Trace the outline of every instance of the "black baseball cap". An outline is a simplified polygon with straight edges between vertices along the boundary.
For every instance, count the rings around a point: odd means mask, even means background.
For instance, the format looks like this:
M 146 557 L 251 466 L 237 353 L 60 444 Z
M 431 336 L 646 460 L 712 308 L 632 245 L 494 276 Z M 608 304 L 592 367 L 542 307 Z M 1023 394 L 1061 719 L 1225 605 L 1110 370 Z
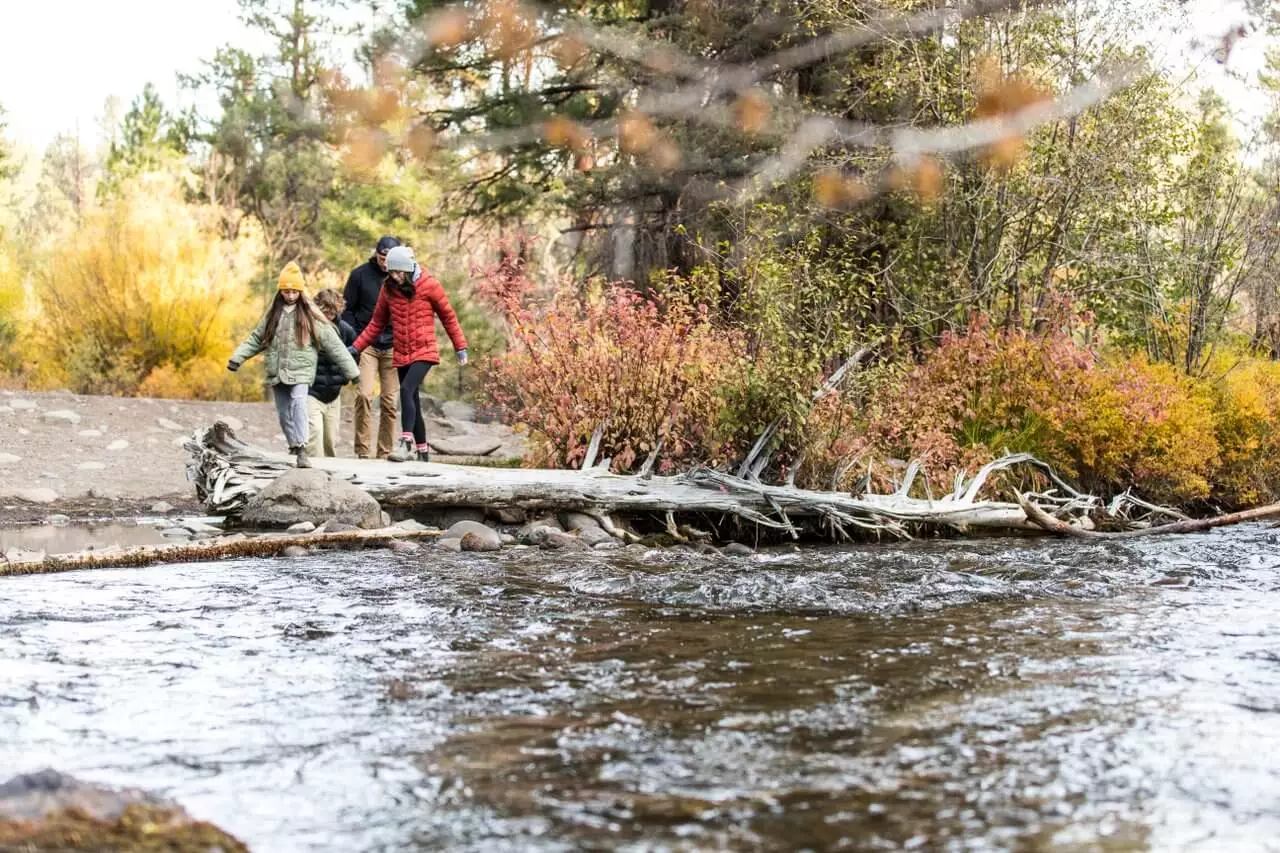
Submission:
M 397 247 L 401 245 L 400 241 L 396 238 L 388 235 L 383 237 L 378 241 L 375 252 L 380 255 L 384 254 L 392 248 Z

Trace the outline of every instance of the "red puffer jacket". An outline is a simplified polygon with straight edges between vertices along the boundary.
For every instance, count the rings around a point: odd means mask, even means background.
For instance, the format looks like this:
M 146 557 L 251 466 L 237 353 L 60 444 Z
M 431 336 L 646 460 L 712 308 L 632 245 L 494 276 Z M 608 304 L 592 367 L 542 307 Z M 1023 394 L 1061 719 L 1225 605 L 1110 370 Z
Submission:
M 382 287 L 369 323 L 352 346 L 361 352 L 375 341 L 390 318 L 393 334 L 393 364 L 398 368 L 419 361 L 438 363 L 439 357 L 435 332 L 435 318 L 438 314 L 456 351 L 467 348 L 467 343 L 456 315 L 440 283 L 419 266 L 418 277 L 414 282 L 415 294 L 410 298 L 389 282 Z

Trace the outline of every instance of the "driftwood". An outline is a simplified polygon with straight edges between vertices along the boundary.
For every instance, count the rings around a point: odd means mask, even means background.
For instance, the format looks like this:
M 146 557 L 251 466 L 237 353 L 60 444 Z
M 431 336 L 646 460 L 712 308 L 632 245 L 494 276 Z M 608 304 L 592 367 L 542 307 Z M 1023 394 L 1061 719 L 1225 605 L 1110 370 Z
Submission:
M 226 558 L 261 557 L 280 556 L 288 548 L 317 546 L 343 548 L 373 547 L 385 545 L 393 540 L 432 538 L 440 535 L 439 530 L 409 531 L 397 528 L 288 535 L 272 535 L 253 538 L 219 537 L 200 542 L 85 551 L 72 554 L 47 556 L 39 559 L 6 561 L 0 556 L 0 577 L 11 575 L 43 574 L 94 568 L 136 567 L 164 563 L 200 562 Z
M 1086 530 L 1064 522 L 1052 516 L 1025 495 L 1019 493 L 1017 497 L 1019 504 L 1029 520 L 1048 532 L 1077 538 L 1098 539 L 1127 539 L 1166 534 L 1182 534 L 1207 531 L 1215 528 L 1272 518 L 1280 516 L 1280 503 L 1239 512 L 1205 519 L 1192 519 L 1184 517 L 1180 520 L 1168 524 L 1117 531 Z M 1160 515 L 1172 512 L 1166 508 L 1156 507 Z M 1143 502 L 1139 505 L 1151 506 Z
M 1090 526 L 1090 513 L 1104 511 L 1101 500 L 1074 491 L 1034 457 L 1018 453 L 986 465 L 970 480 L 959 477 L 951 494 L 936 500 L 909 495 L 919 465 L 911 466 L 898 490 L 889 495 L 824 492 L 762 482 L 703 467 L 674 477 L 617 475 L 598 465 L 581 470 L 483 468 L 435 463 L 388 463 L 383 461 L 327 458 L 313 460 L 313 464 L 366 490 L 385 507 L 413 512 L 468 507 L 490 510 L 519 509 L 529 512 L 579 512 L 598 517 L 618 516 L 627 521 L 648 520 L 659 530 L 674 531 L 673 538 L 688 539 L 693 520 L 704 519 L 714 527 L 718 519 L 733 518 L 757 533 L 763 528 L 797 538 L 802 530 L 848 540 L 855 534 L 906 536 L 933 531 L 1041 532 L 1017 503 L 979 498 L 993 473 L 1019 466 L 1038 467 L 1067 494 L 1038 494 L 1035 499 L 1075 524 Z M 188 441 L 188 475 L 210 512 L 235 516 L 253 494 L 292 467 L 290 458 L 254 447 L 238 439 L 221 421 Z M 623 523 L 606 527 L 620 538 L 627 538 Z

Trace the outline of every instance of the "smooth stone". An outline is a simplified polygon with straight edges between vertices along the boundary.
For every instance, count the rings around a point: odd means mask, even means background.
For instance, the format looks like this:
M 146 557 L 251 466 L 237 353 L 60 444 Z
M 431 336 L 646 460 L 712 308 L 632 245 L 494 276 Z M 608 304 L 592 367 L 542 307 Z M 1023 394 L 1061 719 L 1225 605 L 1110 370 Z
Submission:
M 150 511 L 154 513 L 161 514 L 172 512 L 174 508 L 172 505 L 165 501 L 159 501 L 150 506 Z
M 393 540 L 387 545 L 388 549 L 397 554 L 413 554 L 422 550 L 418 544 L 401 540 Z
M 428 439 L 432 449 L 441 454 L 452 456 L 487 456 L 502 447 L 502 441 L 491 437 L 477 436 L 458 436 L 460 437 Z
M 307 549 L 298 545 L 290 545 L 285 548 L 282 553 L 282 556 L 289 558 L 296 558 L 309 556 L 311 552 Z
M 438 546 L 444 549 L 458 552 L 462 552 L 462 544 L 460 538 L 443 538 L 437 541 Z
M 40 487 L 30 488 L 7 488 L 0 491 L 0 498 L 11 498 L 28 503 L 41 504 L 48 504 L 56 502 L 59 498 L 59 494 L 52 489 Z
M 95 461 L 89 461 L 78 464 L 77 468 L 78 470 L 87 471 L 105 470 L 107 466 L 103 463 Z
M 490 552 L 500 550 L 502 545 L 500 539 L 496 542 L 488 537 L 475 532 L 468 532 L 462 536 L 460 542 L 461 550 L 467 552 Z
M 517 544 L 517 540 L 515 536 L 507 533 L 502 533 L 499 538 L 503 547 L 510 547 Z
M 60 526 L 65 525 L 70 523 L 70 517 L 64 514 L 55 514 L 45 517 L 43 524 Z
M 124 494 L 118 489 L 110 486 L 98 485 L 90 488 L 87 493 L 90 498 L 102 500 L 118 500 L 122 498 Z
M 73 411 L 67 410 L 58 410 L 54 411 L 45 412 L 42 417 L 44 422 L 52 424 L 57 423 L 74 425 L 80 423 L 81 419 L 80 415 Z
M 118 451 L 126 449 L 129 447 L 129 441 L 122 439 L 118 439 L 111 442 L 106 449 L 109 451 Z
M 413 519 L 406 519 L 395 523 L 394 526 L 397 529 L 412 533 L 425 532 L 438 529 L 423 524 Z
M 727 556 L 733 556 L 742 557 L 751 556 L 755 553 L 754 549 L 742 543 L 736 542 L 731 542 L 720 549 L 721 553 Z
M 157 424 L 164 429 L 174 431 L 186 431 L 185 427 L 167 418 L 162 417 L 157 419 Z
M 78 432 L 79 437 L 87 438 L 100 437 L 103 433 L 97 429 L 86 429 Z
M 313 522 L 307 521 L 303 521 L 292 525 L 287 528 L 287 532 L 301 534 L 310 533 L 316 530 L 316 526 Z
M 561 532 L 549 531 L 541 543 L 541 547 L 546 550 L 587 550 L 589 546 L 582 540 L 576 536 Z
M 0 464 L 12 464 L 21 461 L 21 457 L 8 453 L 0 453 Z
M 25 411 L 36 410 L 40 407 L 34 401 L 23 399 L 14 399 L 9 401 L 7 405 L 12 409 L 16 411 Z
M 443 534 L 442 539 L 459 539 L 465 543 L 467 534 L 473 534 L 478 540 L 477 546 L 467 550 L 498 550 L 501 546 L 501 541 L 498 532 L 483 524 L 474 521 L 464 520 L 454 524 Z

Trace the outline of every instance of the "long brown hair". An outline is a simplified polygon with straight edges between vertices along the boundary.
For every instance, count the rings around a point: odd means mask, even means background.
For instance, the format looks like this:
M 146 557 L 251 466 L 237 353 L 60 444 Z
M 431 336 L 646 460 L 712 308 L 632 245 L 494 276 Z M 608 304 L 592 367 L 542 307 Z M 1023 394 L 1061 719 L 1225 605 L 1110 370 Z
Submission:
M 328 323 L 327 318 L 320 314 L 305 292 L 301 292 L 296 307 L 297 314 L 294 325 L 297 344 L 301 347 L 307 347 L 315 337 L 315 328 L 317 323 Z M 280 318 L 286 306 L 282 293 L 278 291 L 268 311 L 263 344 L 268 346 L 274 340 Z

